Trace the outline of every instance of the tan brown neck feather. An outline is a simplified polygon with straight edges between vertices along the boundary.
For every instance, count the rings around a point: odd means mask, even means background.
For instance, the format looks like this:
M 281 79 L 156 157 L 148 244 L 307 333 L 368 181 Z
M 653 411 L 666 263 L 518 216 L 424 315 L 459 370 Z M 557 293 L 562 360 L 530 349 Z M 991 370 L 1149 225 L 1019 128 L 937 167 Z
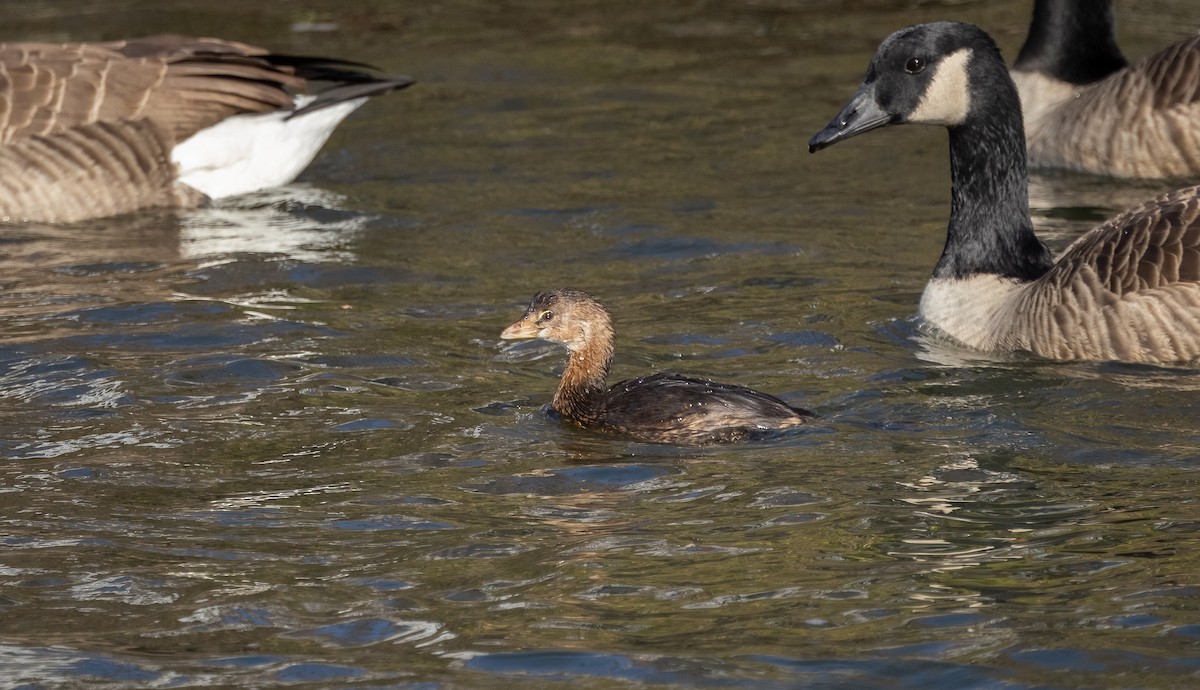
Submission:
M 607 389 L 606 382 L 609 368 L 613 357 L 615 336 L 611 323 L 593 323 L 591 337 L 581 348 L 571 352 L 552 403 L 553 408 L 560 414 L 584 424 L 594 421 L 600 410 L 600 405 Z

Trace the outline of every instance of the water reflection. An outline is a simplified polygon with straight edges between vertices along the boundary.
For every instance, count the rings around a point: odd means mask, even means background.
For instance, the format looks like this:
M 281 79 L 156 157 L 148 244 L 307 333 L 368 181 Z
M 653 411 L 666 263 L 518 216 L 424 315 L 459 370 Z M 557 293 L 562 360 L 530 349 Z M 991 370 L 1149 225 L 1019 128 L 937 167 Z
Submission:
M 0 316 L 9 317 L 6 339 L 9 343 L 65 336 L 82 326 L 186 322 L 205 306 L 186 303 L 195 297 L 186 293 L 198 271 L 253 255 L 257 262 L 351 261 L 355 256 L 349 247 L 366 222 L 364 215 L 338 209 L 339 195 L 312 188 L 295 187 L 245 196 L 213 207 L 186 212 L 153 212 L 77 226 L 29 226 L 6 229 L 0 264 L 10 286 L 0 297 Z M 249 313 L 291 308 L 286 304 L 303 299 L 274 290 L 227 301 Z
M 245 254 L 256 254 L 297 261 L 351 261 L 356 258 L 352 250 L 354 242 L 368 221 L 363 214 L 343 209 L 343 197 L 337 193 L 309 186 L 292 185 L 285 188 L 266 190 L 219 202 L 209 207 L 181 213 L 179 217 L 179 254 L 181 258 L 201 261 L 218 259 L 226 262 Z
M 0 241 L 0 665 L 5 683 L 64 687 L 664 684 L 748 688 L 1187 686 L 1196 664 L 1196 434 L 1195 370 L 977 357 L 924 335 L 912 315 L 943 239 L 948 205 L 944 132 L 862 142 L 835 159 L 805 157 L 801 133 L 818 127 L 860 74 L 884 27 L 948 17 L 997 24 L 1011 44 L 1025 31 L 1026 3 L 731 5 L 540 3 L 498 11 L 481 3 L 381 5 L 360 13 L 319 1 L 299 20 L 284 3 L 248 8 L 164 6 L 138 23 L 124 0 L 105 13 L 41 2 L 0 7 L 10 32 L 66 32 L 82 11 L 92 32 L 176 24 L 178 12 L 213 32 L 244 24 L 257 42 L 355 57 L 422 78 L 401 112 L 367 107 L 351 121 L 302 185 L 194 212 L 141 214 L 78 227 L 4 227 Z M 804 433 L 736 447 L 691 449 L 635 444 L 559 424 L 541 413 L 556 378 L 552 345 L 501 346 L 495 335 L 533 289 L 571 283 L 618 303 L 622 342 L 614 376 L 670 369 L 757 385 L 819 410 L 823 421 Z M 1062 175 L 1033 179 L 1034 221 L 1055 246 L 1152 191 Z M 344 29 L 296 36 L 287 27 L 329 19 Z

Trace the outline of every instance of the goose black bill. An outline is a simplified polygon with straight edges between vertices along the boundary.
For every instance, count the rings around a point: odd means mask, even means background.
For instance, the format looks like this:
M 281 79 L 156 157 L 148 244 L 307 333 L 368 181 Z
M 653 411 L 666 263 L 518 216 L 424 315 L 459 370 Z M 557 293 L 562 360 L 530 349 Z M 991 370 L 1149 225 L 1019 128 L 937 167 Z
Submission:
M 826 127 L 814 135 L 809 142 L 809 152 L 813 153 L 840 141 L 877 128 L 892 124 L 897 118 L 882 109 L 876 102 L 873 88 L 864 84 L 854 96 L 830 122 Z

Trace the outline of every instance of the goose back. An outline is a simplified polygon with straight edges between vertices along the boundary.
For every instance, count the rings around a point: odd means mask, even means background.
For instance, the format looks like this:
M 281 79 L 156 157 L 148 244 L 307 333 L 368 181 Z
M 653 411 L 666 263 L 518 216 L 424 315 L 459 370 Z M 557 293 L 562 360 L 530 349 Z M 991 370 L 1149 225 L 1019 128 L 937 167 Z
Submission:
M 171 152 L 183 141 L 234 116 L 296 112 L 296 97 L 310 90 L 310 81 L 327 80 L 337 89 L 332 95 L 307 99 L 308 109 L 345 102 L 358 104 L 368 96 L 409 85 L 408 78 L 382 78 L 363 72 L 358 64 L 332 59 L 276 55 L 255 46 L 218 39 L 165 35 L 102 43 L 0 43 L 0 218 L 18 221 L 72 222 L 92 217 L 122 213 L 150 206 L 193 206 L 205 198 L 203 193 L 179 184 Z M 314 156 L 321 141 L 307 147 Z M 297 174 L 308 160 L 295 166 Z
M 5 107 L 0 114 L 0 143 L 37 135 L 51 135 L 91 122 L 148 119 L 158 124 L 177 141 L 236 113 L 263 112 L 292 107 L 290 90 L 304 90 L 305 82 L 290 66 L 273 64 L 266 50 L 230 41 L 164 35 L 115 42 L 86 44 L 0 43 L 0 92 L 4 93 Z
M 1019 349 L 1055 359 L 1144 361 L 1191 361 L 1200 358 L 1200 186 L 1170 192 L 1125 212 L 1086 233 L 1068 247 L 1046 274 L 1014 293 L 1005 311 L 994 323 L 1006 325 L 998 340 L 1003 349 Z
M 1200 172 L 1200 35 L 1187 38 L 1127 67 L 1114 38 L 1112 0 L 1038 0 L 1029 36 L 1011 72 L 1021 94 L 1030 165 L 1130 178 L 1162 178 L 1194 176 Z

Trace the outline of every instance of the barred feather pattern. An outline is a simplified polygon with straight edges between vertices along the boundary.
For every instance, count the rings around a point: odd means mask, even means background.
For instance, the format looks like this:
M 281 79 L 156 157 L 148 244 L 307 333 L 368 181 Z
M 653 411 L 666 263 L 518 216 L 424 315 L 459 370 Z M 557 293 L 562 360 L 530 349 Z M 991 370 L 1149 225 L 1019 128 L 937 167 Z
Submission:
M 1153 363 L 1191 362 L 1200 359 L 1200 186 L 1173 191 L 1123 213 L 1084 235 L 1067 248 L 1051 270 L 1038 279 L 1025 283 L 998 279 L 931 282 L 921 309 L 929 321 L 966 345 L 989 352 L 1024 350 L 1043 357 L 1064 360 L 1112 360 Z M 957 302 L 945 310 L 954 316 L 940 317 L 935 304 L 947 294 L 957 294 Z M 987 306 L 970 314 L 961 308 L 966 302 Z
M 333 59 L 278 56 L 258 47 L 219 39 L 162 35 L 102 43 L 0 43 L 0 217 L 13 221 L 71 222 L 155 206 L 195 206 L 205 196 L 177 183 L 171 150 L 194 134 L 236 115 L 293 111 L 296 95 L 306 92 L 309 77 L 334 82 L 322 105 L 401 88 L 412 82 L 406 78 L 378 78 L 357 70 L 357 65 Z
M 122 41 L 89 44 L 5 43 L 0 46 L 0 144 L 35 135 L 49 136 L 89 122 L 152 119 L 178 141 L 231 115 L 243 112 L 267 112 L 292 106 L 290 90 L 302 90 L 306 81 L 296 76 L 291 68 L 272 65 L 266 50 L 236 42 L 167 35 Z
M 149 207 L 192 207 L 204 200 L 200 193 L 175 183 L 168 136 L 159 126 L 148 120 L 113 122 L 95 122 L 74 127 L 54 135 L 29 136 L 0 148 L 0 220 L 7 222 L 31 221 L 69 223 L 95 217 L 118 214 Z
M 1030 164 L 1036 167 L 1054 167 L 1127 178 L 1172 178 L 1200 175 L 1200 34 L 1179 42 L 1162 51 L 1092 84 L 1079 86 L 1058 81 L 1041 74 L 1014 70 L 1012 74 L 1021 94 Z

